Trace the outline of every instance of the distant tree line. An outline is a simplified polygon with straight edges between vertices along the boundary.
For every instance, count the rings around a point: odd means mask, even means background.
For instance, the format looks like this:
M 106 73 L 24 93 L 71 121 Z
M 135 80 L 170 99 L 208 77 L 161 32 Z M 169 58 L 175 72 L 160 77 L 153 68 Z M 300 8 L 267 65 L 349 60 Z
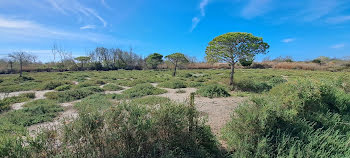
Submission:
M 65 50 L 61 47 L 55 44 L 52 48 L 52 52 L 53 60 L 49 62 L 45 63 L 38 61 L 36 56 L 32 55 L 32 53 L 24 51 L 19 51 L 8 54 L 7 58 L 0 59 L 0 73 L 19 73 L 22 77 L 22 72 L 37 71 L 39 72 L 44 71 L 77 71 L 92 70 L 103 71 L 123 69 L 128 70 L 157 69 L 163 64 L 162 68 L 174 68 L 174 76 L 177 68 L 185 66 L 183 64 L 193 63 L 196 61 L 195 57 L 189 57 L 181 53 L 177 53 L 171 54 L 165 57 L 158 53 L 151 54 L 145 58 L 135 53 L 133 49 L 125 50 L 118 48 L 112 48 L 98 47 L 90 51 L 84 56 L 73 57 L 71 52 Z

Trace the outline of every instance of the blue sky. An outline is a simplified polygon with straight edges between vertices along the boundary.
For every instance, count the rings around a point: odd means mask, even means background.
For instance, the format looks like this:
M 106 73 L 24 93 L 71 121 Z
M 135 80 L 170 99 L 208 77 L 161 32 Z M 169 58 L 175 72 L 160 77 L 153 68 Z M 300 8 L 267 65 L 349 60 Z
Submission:
M 52 61 L 51 49 L 54 43 L 72 52 L 73 56 L 85 55 L 88 51 L 94 49 L 97 45 L 109 48 L 116 47 L 127 49 L 132 47 L 135 52 L 143 56 L 156 52 L 166 55 L 171 53 L 178 52 L 197 57 L 198 60 L 203 60 L 207 43 L 215 37 L 228 32 L 249 32 L 261 37 L 270 44 L 270 52 L 264 56 L 259 56 L 258 61 L 269 55 L 272 59 L 279 56 L 291 56 L 296 60 L 312 59 L 319 56 L 341 57 L 350 56 L 350 0 L 172 0 L 92 0 L 0 0 L 0 57 L 5 57 L 9 52 L 20 50 L 28 51 L 38 56 L 43 61 Z

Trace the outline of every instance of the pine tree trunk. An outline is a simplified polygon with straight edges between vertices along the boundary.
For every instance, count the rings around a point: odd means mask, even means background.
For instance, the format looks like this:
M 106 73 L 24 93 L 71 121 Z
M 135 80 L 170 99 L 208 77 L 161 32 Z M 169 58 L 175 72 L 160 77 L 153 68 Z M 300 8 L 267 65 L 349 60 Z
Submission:
M 229 65 L 231 65 L 230 81 L 230 85 L 232 86 L 232 91 L 234 88 L 234 72 L 235 74 L 234 69 L 234 63 Z

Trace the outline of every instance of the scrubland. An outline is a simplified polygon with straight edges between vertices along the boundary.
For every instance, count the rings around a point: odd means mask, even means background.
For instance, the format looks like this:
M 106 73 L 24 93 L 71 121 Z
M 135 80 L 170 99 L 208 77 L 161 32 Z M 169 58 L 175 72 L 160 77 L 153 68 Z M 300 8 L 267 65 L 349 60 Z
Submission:
M 212 70 L 202 70 L 180 70 L 175 78 L 169 70 L 138 70 L 59 72 L 24 73 L 24 78 L 17 75 L 0 75 L 0 91 L 1 95 L 0 108 L 0 157 L 350 157 L 350 72 L 342 72 L 276 69 L 236 69 L 234 81 L 235 89 L 231 90 L 229 84 L 229 70 L 222 69 Z M 195 93 L 194 105 L 190 103 L 189 97 L 191 92 Z M 39 93 L 44 95 L 38 98 Z

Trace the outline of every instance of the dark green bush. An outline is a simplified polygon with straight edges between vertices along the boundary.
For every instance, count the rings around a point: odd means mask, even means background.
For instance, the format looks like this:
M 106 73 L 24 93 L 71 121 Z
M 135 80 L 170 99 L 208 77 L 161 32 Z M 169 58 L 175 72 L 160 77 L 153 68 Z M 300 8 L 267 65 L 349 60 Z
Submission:
M 209 84 L 211 85 L 207 85 L 202 87 L 198 90 L 197 91 L 196 93 L 204 97 L 214 98 L 219 97 L 226 97 L 230 96 L 230 95 L 225 87 L 221 85 L 217 84 Z
M 187 87 L 185 82 L 184 82 L 180 80 L 169 80 L 171 81 L 167 81 L 159 84 L 160 88 L 161 87 L 176 89 L 181 88 L 185 88 Z
M 168 92 L 167 91 L 162 89 L 157 88 L 152 85 L 148 83 L 144 83 L 146 84 L 139 84 L 129 89 L 124 91 L 123 94 L 125 97 L 129 98 L 133 98 L 145 96 L 150 95 L 156 95 L 164 93 Z

